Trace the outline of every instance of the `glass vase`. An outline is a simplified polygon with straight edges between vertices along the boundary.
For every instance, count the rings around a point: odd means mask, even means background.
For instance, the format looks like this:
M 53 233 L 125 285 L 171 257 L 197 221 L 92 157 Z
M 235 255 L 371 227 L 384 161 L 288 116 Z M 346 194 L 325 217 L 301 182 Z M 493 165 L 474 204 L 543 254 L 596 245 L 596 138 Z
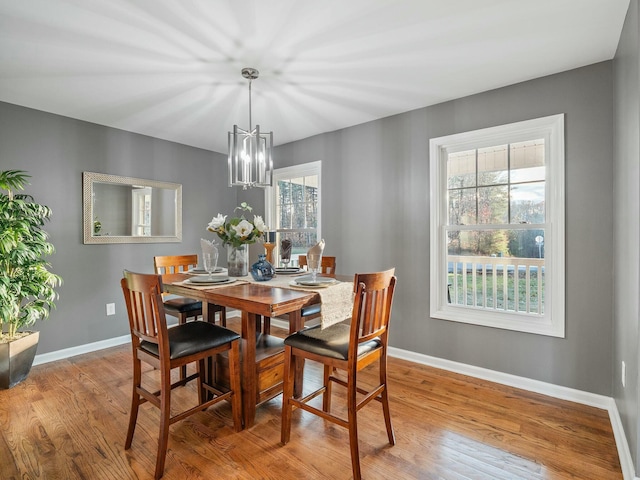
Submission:
M 244 244 L 238 247 L 228 246 L 227 251 L 227 261 L 228 275 L 232 277 L 240 277 L 248 275 L 249 253 L 248 244 Z

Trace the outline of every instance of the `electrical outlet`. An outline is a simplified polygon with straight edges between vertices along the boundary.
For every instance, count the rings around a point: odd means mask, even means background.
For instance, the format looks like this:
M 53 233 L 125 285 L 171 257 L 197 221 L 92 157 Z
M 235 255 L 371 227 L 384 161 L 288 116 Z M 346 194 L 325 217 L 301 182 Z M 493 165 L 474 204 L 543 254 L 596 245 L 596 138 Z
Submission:
M 115 303 L 108 303 L 110 304 L 106 304 L 106 316 L 115 315 Z
M 621 366 L 621 380 L 623 388 L 626 387 L 626 365 L 625 361 L 622 361 Z

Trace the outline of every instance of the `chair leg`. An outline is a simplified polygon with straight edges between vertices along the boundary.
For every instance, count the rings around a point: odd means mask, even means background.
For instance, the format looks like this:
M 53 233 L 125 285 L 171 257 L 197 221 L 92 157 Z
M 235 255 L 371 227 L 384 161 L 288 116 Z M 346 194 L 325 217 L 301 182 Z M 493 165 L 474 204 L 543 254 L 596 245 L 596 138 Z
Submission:
M 184 380 L 186 378 L 187 374 L 187 369 L 186 365 L 180 367 L 180 374 L 179 378 L 180 380 Z M 179 325 L 184 325 L 187 321 L 187 317 L 185 313 L 179 313 L 178 321 Z
M 170 424 L 171 386 L 170 370 L 166 370 L 162 369 L 161 375 L 160 412 L 160 423 L 159 430 L 158 449 L 156 463 L 155 474 L 154 478 L 157 480 L 163 476 L 168 440 L 169 428 Z
M 324 384 L 325 390 L 323 394 L 323 412 L 330 412 L 331 406 L 331 391 L 332 383 L 329 378 L 333 370 L 331 366 L 327 365 L 324 365 Z
M 239 339 L 232 342 L 231 349 L 229 353 L 229 364 L 230 386 L 233 392 L 231 399 L 232 413 L 235 431 L 237 432 L 241 431 L 243 427 L 242 412 L 242 399 L 240 373 L 240 366 Z
M 291 427 L 292 405 L 289 401 L 293 398 L 295 365 L 293 363 L 293 359 L 292 348 L 286 344 L 284 354 L 285 356 L 283 386 L 283 401 L 282 412 L 281 435 L 281 443 L 284 445 L 289 442 Z
M 381 394 L 382 405 L 386 428 L 390 445 L 395 445 L 395 437 L 391 421 L 388 395 L 387 372 L 387 364 L 386 351 L 380 360 L 380 366 L 379 370 L 380 374 L 380 384 L 385 386 Z
M 202 404 L 206 402 L 207 400 L 208 393 L 203 387 L 205 372 L 206 372 L 205 359 L 200 359 L 197 363 L 197 367 L 198 371 L 197 372 L 198 376 L 197 380 L 197 384 L 199 403 Z
M 352 471 L 354 480 L 361 480 L 361 474 L 359 456 L 359 452 L 357 426 L 357 411 L 356 407 L 357 403 L 357 399 L 356 395 L 357 391 L 355 371 L 348 371 L 348 378 L 347 397 L 348 403 L 348 422 L 350 449 L 351 453 Z
M 136 425 L 140 402 L 140 396 L 137 391 L 137 387 L 141 386 L 141 363 L 135 356 L 135 351 L 134 353 L 133 380 L 132 396 L 130 414 L 128 429 L 125 444 L 125 450 L 131 447 L 133 437 Z

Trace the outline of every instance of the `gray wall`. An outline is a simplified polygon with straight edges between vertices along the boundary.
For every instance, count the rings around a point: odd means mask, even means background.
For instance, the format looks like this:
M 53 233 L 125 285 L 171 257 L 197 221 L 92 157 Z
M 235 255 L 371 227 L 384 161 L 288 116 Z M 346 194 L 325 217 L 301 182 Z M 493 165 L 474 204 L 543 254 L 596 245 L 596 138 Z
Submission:
M 613 213 L 612 192 L 613 106 L 612 83 L 612 62 L 605 62 L 391 117 L 279 147 L 276 152 L 277 167 L 322 160 L 322 234 L 327 243 L 325 252 L 338 255 L 338 273 L 349 274 L 395 266 L 398 278 L 390 343 L 395 347 L 603 395 L 611 395 L 612 349 Z M 565 112 L 566 159 L 566 338 L 561 339 L 464 324 L 429 318 L 429 170 L 428 143 L 430 138 L 544 116 Z
M 640 203 L 640 74 L 639 15 L 638 0 L 631 0 L 614 63 L 615 92 L 614 109 L 615 113 L 614 180 L 614 229 L 615 233 L 614 282 L 614 346 L 612 387 L 614 396 L 637 472 L 640 468 L 640 457 L 638 397 L 638 363 L 639 359 L 638 338 L 640 283 L 639 279 L 640 263 Z M 626 388 L 621 385 L 621 361 L 627 363 Z
M 50 259 L 54 272 L 64 277 L 64 284 L 59 290 L 60 298 L 48 321 L 36 323 L 35 329 L 41 330 L 38 354 L 59 350 L 128 334 L 128 325 L 122 293 L 119 284 L 123 269 L 145 272 L 153 272 L 153 256 L 163 254 L 200 253 L 200 237 L 214 239 L 213 234 L 206 231 L 206 225 L 217 212 L 232 212 L 236 204 L 237 189 L 228 189 L 226 182 L 226 159 L 223 155 L 0 102 L 0 169 L 26 169 L 32 177 L 27 191 L 39 202 L 50 206 L 53 211 L 52 221 L 45 227 L 57 251 Z M 179 183 L 183 184 L 183 243 L 107 245 L 84 245 L 82 229 L 82 171 L 88 171 Z M 104 310 L 107 303 L 116 303 L 116 315 L 107 317 Z

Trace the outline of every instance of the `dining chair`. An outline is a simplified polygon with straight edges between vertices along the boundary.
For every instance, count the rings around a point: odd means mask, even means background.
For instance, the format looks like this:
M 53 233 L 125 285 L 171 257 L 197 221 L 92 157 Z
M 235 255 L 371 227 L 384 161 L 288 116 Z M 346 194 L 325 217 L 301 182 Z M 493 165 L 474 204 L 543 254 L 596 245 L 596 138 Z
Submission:
M 183 297 L 170 296 L 163 294 L 165 309 L 167 314 L 178 318 L 180 324 L 185 323 L 190 316 L 195 319 L 202 314 L 202 305 L 200 301 Z M 154 267 L 155 273 L 161 275 L 186 272 L 191 268 L 195 268 L 198 264 L 198 259 L 196 254 L 191 254 L 187 255 L 165 256 L 154 256 Z M 222 306 L 213 305 L 213 314 L 218 313 L 219 319 L 222 326 L 226 327 L 226 308 Z
M 321 274 L 325 276 L 332 277 L 336 276 L 336 256 L 323 256 L 321 262 Z M 304 321 L 320 317 L 321 306 L 320 303 L 301 308 L 301 316 Z M 266 334 L 270 334 L 270 317 L 263 317 L 262 326 L 262 332 Z M 298 257 L 299 267 L 307 266 L 307 262 L 306 255 L 301 255 Z M 256 326 L 257 331 L 260 331 L 260 319 L 258 319 Z
M 372 400 L 381 401 L 389 444 L 394 445 L 395 439 L 389 411 L 387 376 L 388 329 L 396 281 L 395 268 L 378 273 L 356 274 L 354 280 L 355 297 L 350 326 L 343 322 L 322 329 L 320 325 L 306 328 L 285 338 L 285 355 L 281 439 L 283 445 L 289 442 L 293 407 L 300 408 L 348 429 L 353 477 L 357 480 L 361 480 L 357 424 L 357 412 Z M 324 364 L 323 386 L 300 399 L 294 398 L 294 383 L 295 363 L 306 358 Z M 332 382 L 347 388 L 347 419 L 331 413 L 331 392 Z M 379 361 L 379 385 L 369 390 L 359 387 L 357 383 L 357 373 L 377 360 Z M 323 395 L 322 410 L 307 403 L 319 395 Z M 346 380 L 336 376 L 339 370 L 346 371 Z
M 170 295 L 163 292 L 163 299 L 166 314 L 177 318 L 179 324 L 184 324 L 191 316 L 196 321 L 202 314 L 202 305 L 201 301 L 189 298 Z M 186 255 L 166 256 L 154 256 L 154 267 L 155 273 L 161 275 L 186 272 L 191 268 L 195 268 L 198 264 L 198 259 L 196 254 L 190 254 Z M 226 328 L 226 308 L 218 305 L 210 305 L 209 310 L 214 317 L 218 313 L 220 324 Z M 186 366 L 181 368 L 179 377 L 183 380 L 186 376 Z
M 242 430 L 242 413 L 239 344 L 240 335 L 226 328 L 207 322 L 189 322 L 168 328 L 162 298 L 162 279 L 160 275 L 135 273 L 125 270 L 121 284 L 129 318 L 133 355 L 133 386 L 131 408 L 125 450 L 131 447 L 140 405 L 149 402 L 160 409 L 160 420 L 158 446 L 154 478 L 159 479 L 163 475 L 170 425 L 224 400 L 228 400 L 231 404 L 234 427 L 236 431 Z M 229 360 L 230 388 L 224 391 L 210 384 L 205 377 L 205 362 L 221 352 L 228 352 Z M 171 390 L 197 379 L 198 405 L 171 416 Z M 142 385 L 142 361 L 159 370 L 160 391 L 153 391 Z M 172 384 L 170 370 L 196 362 L 197 372 Z

